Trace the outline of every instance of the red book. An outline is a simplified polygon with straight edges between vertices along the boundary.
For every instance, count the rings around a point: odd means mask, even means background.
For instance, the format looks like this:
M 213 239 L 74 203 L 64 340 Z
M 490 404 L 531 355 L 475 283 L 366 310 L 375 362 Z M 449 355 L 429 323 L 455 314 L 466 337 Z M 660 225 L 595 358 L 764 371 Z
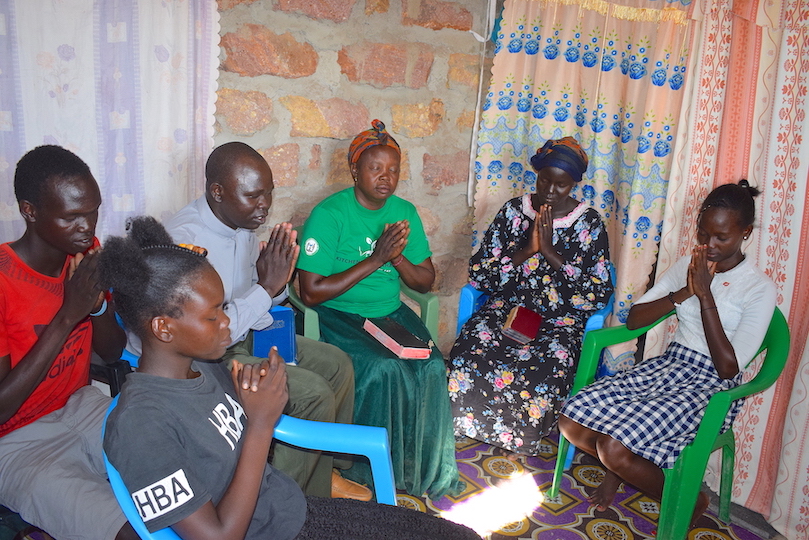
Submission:
M 387 318 L 378 318 L 373 321 L 367 318 L 364 323 L 363 328 L 383 345 L 400 358 L 405 359 L 426 359 L 430 357 L 431 351 L 430 345 L 414 335 L 402 325 L 391 319 Z
M 520 343 L 525 344 L 533 340 L 536 336 L 543 319 L 541 315 L 523 306 L 515 306 L 510 312 L 503 327 L 503 334 Z

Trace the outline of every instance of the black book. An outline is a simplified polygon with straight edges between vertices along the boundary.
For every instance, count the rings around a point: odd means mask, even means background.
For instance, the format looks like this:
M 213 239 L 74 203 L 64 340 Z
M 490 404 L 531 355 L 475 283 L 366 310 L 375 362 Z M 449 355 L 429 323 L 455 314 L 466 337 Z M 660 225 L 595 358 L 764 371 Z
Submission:
M 366 319 L 363 328 L 383 345 L 390 350 L 400 358 L 405 359 L 425 359 L 429 358 L 431 351 L 431 344 L 425 342 L 414 335 L 402 325 L 392 319 L 385 317 L 386 318 Z

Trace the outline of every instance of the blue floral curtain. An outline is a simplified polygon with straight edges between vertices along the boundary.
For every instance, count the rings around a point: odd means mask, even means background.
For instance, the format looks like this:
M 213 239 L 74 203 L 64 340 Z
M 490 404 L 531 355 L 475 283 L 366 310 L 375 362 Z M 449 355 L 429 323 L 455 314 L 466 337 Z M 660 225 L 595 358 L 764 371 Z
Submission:
M 691 23 L 686 5 L 640 0 L 622 3 L 587 0 L 506 0 L 497 40 L 490 88 L 484 104 L 478 139 L 474 225 L 475 243 L 502 204 L 511 197 L 535 190 L 536 176 L 529 163 L 530 156 L 548 139 L 574 135 L 587 152 L 591 162 L 583 182 L 574 189 L 573 197 L 586 200 L 601 213 L 608 225 L 612 258 L 618 269 L 615 314 L 623 322 L 632 300 L 645 292 L 661 238 L 664 206 L 672 164 L 686 81 Z M 620 369 L 633 361 L 630 353 L 609 360 L 611 369 Z

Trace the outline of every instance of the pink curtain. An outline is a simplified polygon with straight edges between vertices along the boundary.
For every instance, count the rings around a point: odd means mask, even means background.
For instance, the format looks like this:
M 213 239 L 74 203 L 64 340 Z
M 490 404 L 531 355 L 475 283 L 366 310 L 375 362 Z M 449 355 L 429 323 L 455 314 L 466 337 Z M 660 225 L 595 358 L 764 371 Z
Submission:
M 612 253 L 619 275 L 615 308 L 619 321 L 646 286 L 654 264 L 660 274 L 694 245 L 696 208 L 714 186 L 745 178 L 763 191 L 757 202 L 757 226 L 744 251 L 778 284 L 780 308 L 786 313 L 793 338 L 788 366 L 775 387 L 748 400 L 736 422 L 737 450 L 733 500 L 765 515 L 774 527 L 791 540 L 809 538 L 809 423 L 809 356 L 805 348 L 809 325 L 809 267 L 809 141 L 807 107 L 809 80 L 809 4 L 806 0 L 699 0 L 682 2 L 574 0 L 506 0 L 490 89 L 482 116 L 476 164 L 475 233 L 480 235 L 504 200 L 534 187 L 528 157 L 545 139 L 574 134 L 591 156 L 592 165 L 575 196 L 589 200 L 608 221 Z M 666 331 L 647 339 L 647 355 L 658 353 Z M 613 368 L 630 364 L 628 351 L 614 351 Z M 716 474 L 709 469 L 707 481 L 715 487 Z
M 694 238 L 693 208 L 716 185 L 744 177 L 764 191 L 757 201 L 757 225 L 746 251 L 779 287 L 778 303 L 787 316 L 793 341 L 788 366 L 774 388 L 748 400 L 734 425 L 737 445 L 733 500 L 767 516 L 771 524 L 790 540 L 809 538 L 809 453 L 804 441 L 809 440 L 809 408 L 806 401 L 809 384 L 809 357 L 805 348 L 809 324 L 809 277 L 805 263 L 809 246 L 809 145 L 807 115 L 807 74 L 809 70 L 809 6 L 806 2 L 710 1 L 695 4 L 694 17 L 700 28 L 693 34 L 691 79 L 693 88 L 680 116 L 687 120 L 670 182 L 658 271 L 664 271 L 675 259 L 689 250 Z

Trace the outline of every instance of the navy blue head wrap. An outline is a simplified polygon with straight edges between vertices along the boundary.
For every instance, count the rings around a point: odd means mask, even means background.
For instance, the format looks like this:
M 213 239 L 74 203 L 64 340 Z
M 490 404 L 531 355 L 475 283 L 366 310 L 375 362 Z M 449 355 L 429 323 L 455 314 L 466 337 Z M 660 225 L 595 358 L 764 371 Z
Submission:
M 564 171 L 571 176 L 574 181 L 578 182 L 582 180 L 583 175 L 587 168 L 589 160 L 586 154 L 576 140 L 572 137 L 568 136 L 557 140 L 548 140 L 536 153 L 530 160 L 532 166 L 537 172 L 543 168 L 550 167 L 556 167 Z

